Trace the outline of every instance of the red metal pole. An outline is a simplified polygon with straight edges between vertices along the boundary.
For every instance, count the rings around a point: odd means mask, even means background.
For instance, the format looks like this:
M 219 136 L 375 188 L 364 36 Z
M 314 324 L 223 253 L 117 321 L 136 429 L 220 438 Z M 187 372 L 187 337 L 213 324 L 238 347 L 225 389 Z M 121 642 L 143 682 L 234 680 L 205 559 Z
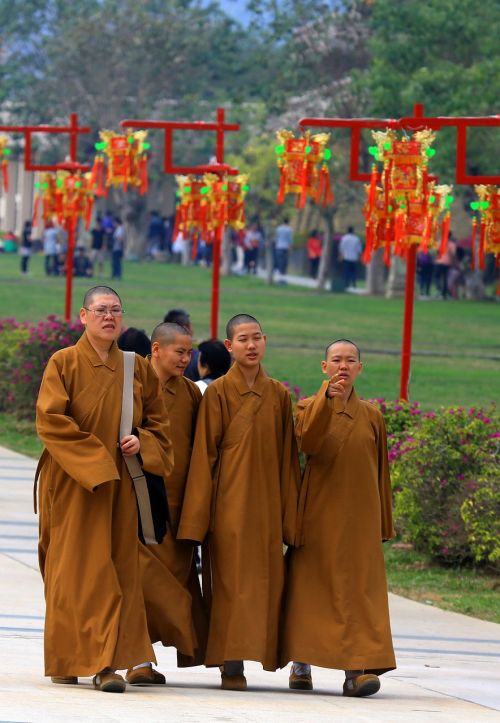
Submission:
M 409 384 L 411 361 L 412 327 L 413 315 L 417 248 L 416 244 L 411 244 L 408 249 L 406 264 L 406 277 L 405 294 L 404 317 L 402 346 L 401 361 L 400 386 L 400 400 L 409 401 Z
M 220 271 L 221 249 L 222 238 L 224 231 L 224 227 L 219 227 L 216 232 L 213 244 L 212 273 L 211 315 L 211 338 L 218 338 L 219 297 L 220 283 Z
M 66 259 L 66 284 L 65 307 L 65 321 L 70 323 L 72 312 L 72 291 L 73 277 L 74 255 L 76 228 L 76 218 L 71 218 L 68 225 L 68 243 Z

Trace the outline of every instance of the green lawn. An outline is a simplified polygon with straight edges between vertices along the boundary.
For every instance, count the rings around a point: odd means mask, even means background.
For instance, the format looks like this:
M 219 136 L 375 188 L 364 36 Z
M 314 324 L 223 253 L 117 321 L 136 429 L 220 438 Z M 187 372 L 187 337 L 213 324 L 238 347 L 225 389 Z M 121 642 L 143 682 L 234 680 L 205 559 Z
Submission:
M 425 556 L 412 550 L 398 549 L 398 545 L 389 544 L 384 546 L 387 571 L 388 585 L 391 592 L 428 604 L 498 623 L 500 623 L 500 580 L 497 576 L 464 568 L 446 568 L 430 563 Z
M 320 362 L 326 342 L 344 336 L 355 340 L 363 350 L 364 371 L 358 382 L 358 390 L 365 397 L 397 398 L 399 391 L 399 360 L 403 315 L 403 301 L 361 297 L 345 294 L 322 293 L 297 287 L 269 287 L 258 279 L 243 277 L 222 278 L 219 336 L 223 336 L 223 323 L 233 314 L 244 311 L 258 317 L 269 337 L 265 366 L 271 375 L 300 387 L 305 395 L 312 393 L 321 382 Z M 461 405 L 486 404 L 498 396 L 498 374 L 500 370 L 500 304 L 494 302 L 450 301 L 415 302 L 412 370 L 410 396 L 428 409 L 440 405 Z M 129 326 L 138 326 L 149 332 L 169 308 L 180 305 L 191 313 L 198 342 L 209 336 L 211 270 L 155 263 L 125 263 L 124 280 L 116 284 L 126 310 L 125 323 Z M 14 316 L 18 319 L 35 321 L 49 314 L 61 314 L 64 307 L 64 278 L 45 278 L 41 255 L 31 259 L 31 276 L 23 279 L 19 273 L 19 260 L 16 256 L 1 254 L 0 259 L 0 317 Z M 82 295 L 89 285 L 88 279 L 75 279 L 73 312 L 78 311 Z

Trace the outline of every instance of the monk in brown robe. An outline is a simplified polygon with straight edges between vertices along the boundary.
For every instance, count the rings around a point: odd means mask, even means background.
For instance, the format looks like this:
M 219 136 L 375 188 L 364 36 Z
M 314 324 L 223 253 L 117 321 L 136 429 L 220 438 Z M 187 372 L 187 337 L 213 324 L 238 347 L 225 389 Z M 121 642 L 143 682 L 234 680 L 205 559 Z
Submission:
M 384 558 L 381 543 L 393 537 L 390 484 L 385 426 L 381 412 L 371 404 L 358 398 L 353 385 L 362 368 L 358 346 L 347 340 L 338 340 L 328 346 L 322 368 L 327 377 L 316 395 L 299 402 L 296 417 L 296 435 L 301 449 L 307 457 L 300 497 L 297 530 L 297 547 L 290 551 L 281 666 L 293 661 L 289 684 L 292 689 L 312 690 L 310 664 L 346 670 L 343 692 L 347 696 L 366 696 L 377 692 L 380 686 L 378 675 L 396 667 L 390 628 Z
M 161 323 L 153 331 L 151 338 L 151 364 L 160 381 L 163 399 L 168 417 L 171 421 L 170 432 L 174 455 L 174 467 L 165 479 L 170 521 L 169 531 L 160 545 L 140 545 L 140 557 L 144 598 L 151 641 L 178 648 L 178 665 L 200 665 L 203 661 L 207 627 L 206 616 L 193 551 L 193 546 L 185 542 L 177 542 L 175 538 L 179 521 L 193 441 L 197 413 L 202 394 L 195 383 L 183 376 L 191 358 L 192 338 L 187 329 L 175 323 Z M 126 678 L 129 683 L 134 685 L 165 684 L 165 677 L 147 662 L 128 671 Z
M 222 689 L 245 690 L 246 684 L 243 667 L 244 658 L 260 662 L 265 670 L 274 671 L 278 664 L 278 631 L 284 581 L 283 543 L 294 544 L 299 471 L 290 397 L 283 385 L 267 376 L 261 366 L 266 340 L 257 319 L 241 313 L 228 322 L 226 346 L 233 356 L 234 364 L 227 374 L 212 382 L 206 390 L 200 406 L 192 458 L 177 538 L 201 542 L 207 537 L 211 566 L 212 596 L 205 666 L 222 666 Z M 203 565 L 208 561 L 204 546 Z
M 79 316 L 86 330 L 76 345 L 56 352 L 49 361 L 44 374 L 37 403 L 37 432 L 46 447 L 39 462 L 40 482 L 39 500 L 40 516 L 39 563 L 45 586 L 46 608 L 45 635 L 45 673 L 56 683 L 78 683 L 78 676 L 94 675 L 94 686 L 102 691 L 123 692 L 126 681 L 114 672 L 155 658 L 148 632 L 139 565 L 137 499 L 123 456 L 139 454 L 143 469 L 161 477 L 172 469 L 172 456 L 168 425 L 156 375 L 146 360 L 136 355 L 134 377 L 133 432 L 119 440 L 124 371 L 123 354 L 116 345 L 122 323 L 122 306 L 118 293 L 106 286 L 97 286 L 87 292 Z

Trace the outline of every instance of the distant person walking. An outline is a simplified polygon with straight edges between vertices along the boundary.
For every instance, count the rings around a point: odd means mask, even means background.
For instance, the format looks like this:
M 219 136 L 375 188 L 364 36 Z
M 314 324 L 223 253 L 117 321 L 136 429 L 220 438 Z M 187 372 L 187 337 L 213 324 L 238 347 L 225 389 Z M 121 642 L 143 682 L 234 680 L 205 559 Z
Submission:
M 311 278 L 316 279 L 318 275 L 319 265 L 322 253 L 322 243 L 319 231 L 315 229 L 311 231 L 311 232 L 307 242 L 307 252 L 310 268 L 310 274 Z
M 122 263 L 125 246 L 125 229 L 121 218 L 117 216 L 115 219 L 115 228 L 113 232 L 112 251 L 112 279 L 117 279 L 121 280 L 122 276 Z
M 438 297 L 446 300 L 450 294 L 448 283 L 448 277 L 450 269 L 456 265 L 456 244 L 451 233 L 450 233 L 446 248 L 443 254 L 439 256 L 436 262 L 436 267 L 435 280 Z
M 44 256 L 45 272 L 47 276 L 54 275 L 58 275 L 57 262 L 58 250 L 58 232 L 51 220 L 48 220 L 43 233 L 43 246 Z
M 421 297 L 425 298 L 430 296 L 430 292 L 434 266 L 434 259 L 429 249 L 425 250 L 422 245 L 418 247 L 417 258 L 417 274 L 419 282 L 420 292 Z
M 102 218 L 99 214 L 95 220 L 94 226 L 91 231 L 91 260 L 96 270 L 98 270 L 99 275 L 102 276 L 104 271 L 104 263 L 106 255 L 105 242 L 105 233 L 102 226 Z
M 289 250 L 293 243 L 293 232 L 287 217 L 284 217 L 282 223 L 277 226 L 275 234 L 275 266 L 279 273 L 281 278 L 277 282 L 285 285 L 286 281 L 284 278 L 287 272 L 289 256 Z
M 339 248 L 339 252 L 343 265 L 344 285 L 346 289 L 356 287 L 357 275 L 357 267 L 362 251 L 362 245 L 360 239 L 354 232 L 354 226 L 349 226 L 346 234 L 341 237 Z
M 21 257 L 21 272 L 24 276 L 28 274 L 29 260 L 31 254 L 32 240 L 32 222 L 28 219 L 24 225 L 19 253 Z

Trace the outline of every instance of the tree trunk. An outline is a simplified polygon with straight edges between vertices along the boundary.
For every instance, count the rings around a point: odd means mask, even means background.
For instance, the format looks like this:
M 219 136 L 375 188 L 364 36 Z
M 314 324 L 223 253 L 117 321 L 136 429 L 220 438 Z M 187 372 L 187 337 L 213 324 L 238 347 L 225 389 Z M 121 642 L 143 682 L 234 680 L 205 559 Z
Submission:
M 327 282 L 330 276 L 331 263 L 334 228 L 334 213 L 324 213 L 323 218 L 326 228 L 326 235 L 322 250 L 318 272 L 317 289 L 321 291 L 325 290 Z

